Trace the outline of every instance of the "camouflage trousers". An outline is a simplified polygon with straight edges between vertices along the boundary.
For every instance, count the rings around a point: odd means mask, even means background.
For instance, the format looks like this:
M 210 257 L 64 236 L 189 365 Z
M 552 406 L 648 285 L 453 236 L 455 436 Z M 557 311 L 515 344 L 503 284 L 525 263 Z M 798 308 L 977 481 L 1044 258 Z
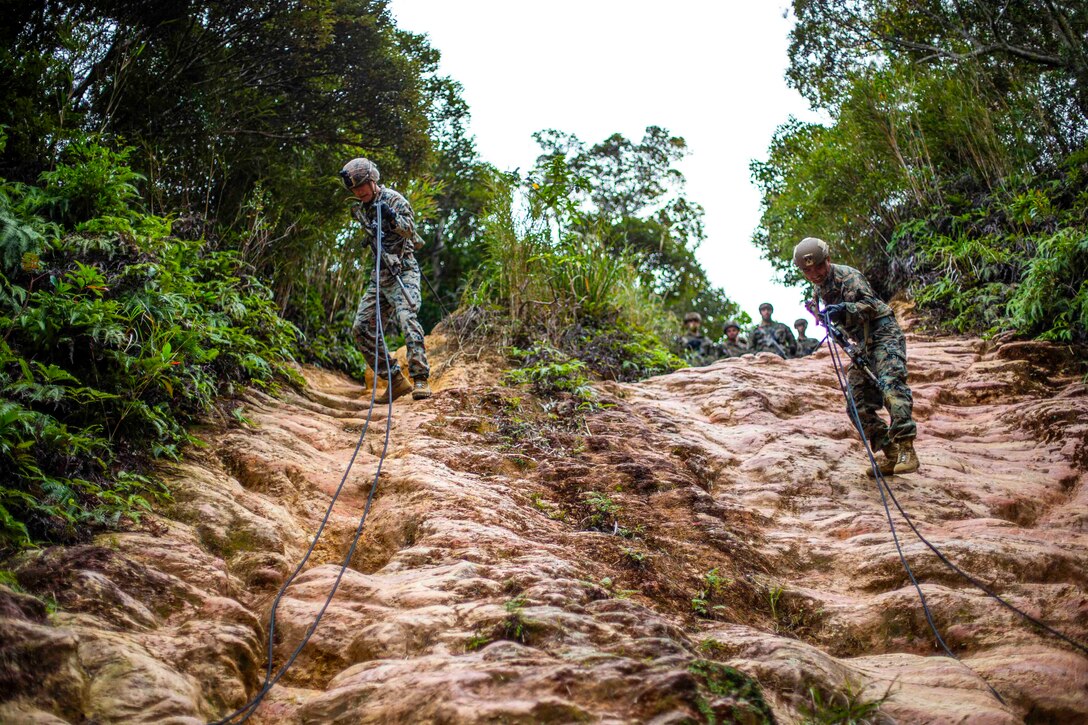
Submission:
M 907 383 L 906 348 L 905 338 L 894 318 L 889 317 L 877 322 L 864 349 L 872 370 L 880 382 L 879 386 L 862 370 L 853 365 L 848 369 L 847 377 L 857 408 L 862 427 L 874 451 L 882 449 L 890 442 L 913 440 L 916 436 L 916 425 L 912 418 L 913 400 L 912 393 Z M 890 417 L 890 425 L 877 413 L 882 407 L 887 409 Z
M 423 330 L 416 316 L 421 303 L 420 274 L 418 265 L 413 256 L 406 256 L 403 260 L 403 266 L 400 278 L 404 289 L 393 275 L 383 272 L 380 281 L 372 278 L 364 293 L 357 310 L 352 329 L 353 335 L 369 365 L 377 364 L 375 372 L 378 377 L 387 378 L 391 372 L 394 376 L 400 373 L 400 365 L 389 355 L 384 339 L 377 340 L 375 336 L 376 315 L 380 309 L 382 328 L 386 335 L 390 332 L 391 322 L 395 319 L 396 325 L 405 338 L 409 365 L 409 376 L 414 380 L 427 380 L 430 371 L 426 356 Z

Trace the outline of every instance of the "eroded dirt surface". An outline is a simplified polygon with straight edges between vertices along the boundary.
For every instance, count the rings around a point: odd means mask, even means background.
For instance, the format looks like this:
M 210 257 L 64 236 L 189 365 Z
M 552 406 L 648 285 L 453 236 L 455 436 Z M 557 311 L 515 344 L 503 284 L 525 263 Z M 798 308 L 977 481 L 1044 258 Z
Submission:
M 849 426 L 827 352 L 788 363 L 768 354 L 678 372 L 637 384 L 600 386 L 605 409 L 581 416 L 569 401 L 537 401 L 521 390 L 498 386 L 486 359 L 450 354 L 437 339 L 430 342 L 440 373 L 433 400 L 395 404 L 389 452 L 360 545 L 310 643 L 250 721 L 266 723 L 801 722 L 847 706 L 879 723 L 1088 722 L 1088 658 L 1038 633 L 951 573 L 897 522 L 905 550 L 945 639 L 964 664 L 940 656 L 894 547 L 875 484 L 862 473 L 862 452 Z M 208 445 L 170 473 L 175 498 L 143 531 L 102 536 L 90 545 L 34 552 L 9 563 L 23 592 L 0 589 L 0 722 L 205 722 L 227 714 L 254 693 L 263 675 L 265 628 L 273 595 L 305 551 L 354 450 L 366 408 L 362 388 L 339 376 L 308 369 L 309 390 L 278 400 L 255 394 L 245 407 L 251 428 L 203 432 Z M 1062 374 L 1062 350 L 1021 342 L 987 350 L 980 341 L 911 337 L 908 341 L 923 470 L 888 482 L 927 539 L 1022 608 L 1083 641 L 1088 633 L 1088 386 Z M 324 537 L 277 610 L 275 664 L 284 662 L 325 601 L 355 528 L 378 463 L 386 422 L 383 408 L 375 415 Z

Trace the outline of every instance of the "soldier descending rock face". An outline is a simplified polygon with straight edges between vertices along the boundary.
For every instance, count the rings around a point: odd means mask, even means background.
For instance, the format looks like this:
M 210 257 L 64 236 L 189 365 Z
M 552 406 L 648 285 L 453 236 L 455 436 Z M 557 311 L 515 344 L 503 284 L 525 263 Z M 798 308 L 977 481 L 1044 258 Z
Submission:
M 725 325 L 725 339 L 720 343 L 719 347 L 723 357 L 727 358 L 732 357 L 739 357 L 750 352 L 747 345 L 739 339 L 740 327 L 736 321 L 730 320 Z
M 703 336 L 701 330 L 701 315 L 697 312 L 689 312 L 684 317 L 684 324 L 687 331 L 677 339 L 677 346 L 680 356 L 684 358 L 690 366 L 695 367 L 708 365 L 718 359 L 717 347 L 710 339 Z
M 749 338 L 750 352 L 772 352 L 784 358 L 791 358 L 796 356 L 797 344 L 793 334 L 785 324 L 772 320 L 773 306 L 766 302 L 758 306 L 762 321 L 752 329 Z
M 912 393 L 907 384 L 906 348 L 904 336 L 890 307 L 877 297 L 862 272 L 845 265 L 831 264 L 828 245 L 822 240 L 808 236 L 794 248 L 794 262 L 815 288 L 818 303 L 822 301 L 827 315 L 857 342 L 879 381 L 879 386 L 861 370 L 851 365 L 847 377 L 864 431 L 874 450 L 882 450 L 887 458 L 879 466 L 882 473 L 909 473 L 917 470 L 920 465 L 913 446 L 917 426 L 912 418 Z M 890 427 L 877 413 L 881 407 L 887 408 L 890 416 Z M 871 467 L 866 464 L 866 471 L 872 475 Z
M 810 355 L 820 346 L 820 341 L 814 338 L 810 338 L 806 336 L 807 324 L 809 323 L 803 318 L 798 318 L 793 325 L 797 333 L 797 357 L 802 357 Z
M 352 206 L 352 215 L 363 226 L 369 246 L 374 252 L 382 254 L 380 277 L 371 279 L 358 306 L 353 325 L 353 334 L 368 362 L 377 361 L 375 386 L 378 378 L 387 380 L 392 374 L 392 382 L 374 402 L 385 404 L 411 391 L 415 400 L 432 396 L 428 381 L 430 371 L 426 356 L 423 330 L 416 316 L 421 303 L 420 270 L 413 253 L 424 244 L 415 230 L 413 210 L 407 200 L 398 192 L 378 185 L 380 174 L 375 164 L 364 158 L 357 158 L 348 162 L 340 172 L 341 180 L 359 201 Z M 383 330 L 388 331 L 393 318 L 405 337 L 409 363 L 409 372 L 415 387 L 404 378 L 399 365 L 388 353 L 384 340 L 375 338 L 375 318 L 380 312 Z M 382 220 L 382 249 L 376 248 L 378 210 L 380 206 Z

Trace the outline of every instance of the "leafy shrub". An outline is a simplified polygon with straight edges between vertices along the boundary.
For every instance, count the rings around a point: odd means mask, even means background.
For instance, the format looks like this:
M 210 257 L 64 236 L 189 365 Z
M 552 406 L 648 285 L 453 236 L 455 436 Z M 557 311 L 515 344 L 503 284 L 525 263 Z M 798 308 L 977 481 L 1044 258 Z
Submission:
M 510 355 L 521 363 L 521 367 L 507 372 L 504 376 L 504 382 L 517 385 L 528 384 L 536 395 L 551 397 L 566 392 L 577 401 L 579 409 L 590 410 L 598 407 L 597 396 L 585 374 L 586 365 L 583 361 L 571 358 L 560 351 L 547 346 L 536 346 L 528 350 L 513 348 Z
M 662 338 L 624 321 L 591 319 L 571 328 L 560 343 L 575 356 L 584 361 L 591 370 L 606 380 L 633 381 L 670 372 L 684 366 L 684 362 L 662 343 Z
M 910 260 L 911 268 L 905 273 L 921 309 L 929 313 L 941 326 L 960 332 L 993 333 L 1013 329 L 1024 335 L 1062 342 L 1088 341 L 1088 194 L 1082 191 L 1088 176 L 1088 158 L 1074 153 L 1058 170 L 1025 178 L 1009 179 L 1006 187 L 993 192 L 945 196 L 945 205 L 934 209 L 928 216 L 899 224 L 888 251 L 895 258 Z
M 524 204 L 512 182 L 497 196 L 485 223 L 486 254 L 484 263 L 465 293 L 466 307 L 502 310 L 507 341 L 528 349 L 514 358 L 533 367 L 510 378 L 511 382 L 530 382 L 543 390 L 568 377 L 574 382 L 566 389 L 587 404 L 590 400 L 581 388 L 589 370 L 607 379 L 633 380 L 673 370 L 684 365 L 668 348 L 678 323 L 659 298 L 645 286 L 631 257 L 614 251 L 594 229 L 601 222 L 579 212 L 571 197 L 580 181 L 565 173 L 560 159 L 554 159 L 550 184 L 533 184 Z
M 249 384 L 274 389 L 280 381 L 299 380 L 291 364 L 299 342 L 298 331 L 280 318 L 268 287 L 247 273 L 236 253 L 209 249 L 199 241 L 185 241 L 169 236 L 169 219 L 142 214 L 131 206 L 138 177 L 123 167 L 124 157 L 89 141 L 72 145 L 71 162 L 43 175 L 41 188 L 0 183 L 0 210 L 5 224 L 0 255 L 5 264 L 0 277 L 0 466 L 11 473 L 0 485 L 0 547 L 23 546 L 35 541 L 76 541 L 97 528 L 118 526 L 124 519 L 135 519 L 167 490 L 145 472 L 154 458 L 176 459 L 190 438 L 185 426 L 215 411 L 222 400 Z M 21 249 L 20 264 L 10 263 Z
M 1035 257 L 1029 260 L 1023 280 L 1008 303 L 1007 311 L 1016 327 L 1030 333 L 1038 333 L 1041 339 L 1066 341 L 1083 340 L 1088 333 L 1088 227 L 1079 229 L 1068 227 L 1038 242 Z

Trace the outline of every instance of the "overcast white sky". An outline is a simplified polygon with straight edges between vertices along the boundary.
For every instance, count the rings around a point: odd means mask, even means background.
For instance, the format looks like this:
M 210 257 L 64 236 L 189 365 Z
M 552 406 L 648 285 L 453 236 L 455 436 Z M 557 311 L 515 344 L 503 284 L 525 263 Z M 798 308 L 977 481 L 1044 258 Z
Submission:
M 686 139 L 691 154 L 679 165 L 687 180 L 687 197 L 705 206 L 707 238 L 697 252 L 712 281 L 758 320 L 757 305 L 768 300 L 775 306 L 775 319 L 788 323 L 806 314 L 800 303 L 800 291 L 777 284 L 770 265 L 749 242 L 759 219 L 759 194 L 748 178 L 750 160 L 764 157 L 775 128 L 791 115 L 815 120 L 805 101 L 783 81 L 791 19 L 784 18 L 788 0 L 723 1 L 565 0 L 530 2 L 511 0 L 392 0 L 391 9 L 400 28 L 427 35 L 442 55 L 441 72 L 462 83 L 480 156 L 503 170 L 530 169 L 540 151 L 530 134 L 549 127 L 575 134 L 585 142 L 597 142 L 616 132 L 638 141 L 647 125 L 659 125 Z

